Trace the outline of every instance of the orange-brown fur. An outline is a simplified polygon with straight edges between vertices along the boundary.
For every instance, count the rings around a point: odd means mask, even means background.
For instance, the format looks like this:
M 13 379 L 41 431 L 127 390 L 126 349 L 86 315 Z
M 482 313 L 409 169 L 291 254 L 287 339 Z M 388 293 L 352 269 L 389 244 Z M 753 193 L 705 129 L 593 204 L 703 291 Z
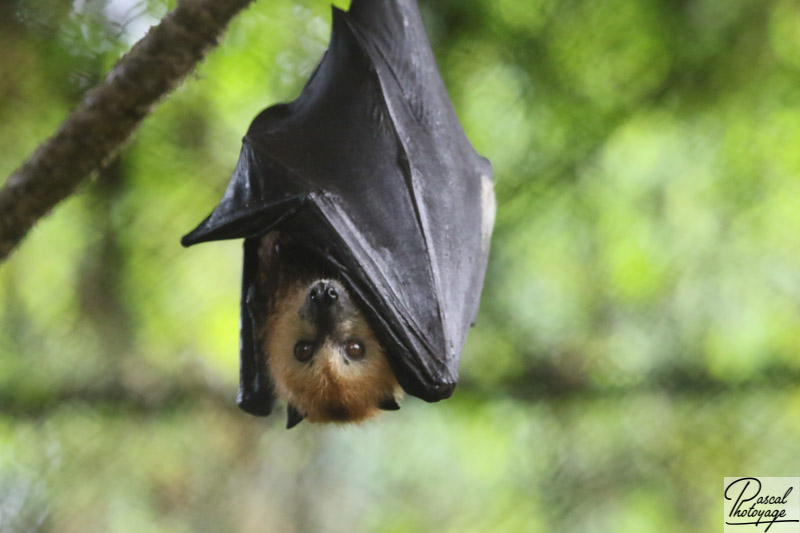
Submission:
M 380 412 L 378 405 L 386 399 L 399 399 L 402 391 L 386 359 L 384 351 L 360 310 L 356 308 L 349 318 L 336 324 L 338 342 L 329 337 L 316 350 L 312 362 L 302 363 L 294 357 L 294 346 L 298 341 L 314 339 L 316 332 L 313 324 L 300 318 L 299 313 L 312 284 L 326 278 L 302 274 L 296 280 L 284 271 L 283 277 L 271 294 L 262 334 L 264 351 L 270 373 L 279 394 L 310 422 L 359 422 L 374 416 Z M 271 234 L 264 239 L 262 258 L 268 267 L 279 253 L 276 244 L 277 235 Z M 344 345 L 347 340 L 357 340 L 365 349 L 363 359 L 345 362 Z

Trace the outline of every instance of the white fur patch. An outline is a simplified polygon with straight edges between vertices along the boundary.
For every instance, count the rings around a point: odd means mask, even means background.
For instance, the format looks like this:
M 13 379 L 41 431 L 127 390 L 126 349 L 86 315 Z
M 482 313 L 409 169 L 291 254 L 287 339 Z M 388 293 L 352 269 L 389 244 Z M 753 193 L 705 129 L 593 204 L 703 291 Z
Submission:
M 481 176 L 482 194 L 482 221 L 481 225 L 482 245 L 482 253 L 487 254 L 489 246 L 496 215 L 496 203 L 493 182 L 488 176 Z

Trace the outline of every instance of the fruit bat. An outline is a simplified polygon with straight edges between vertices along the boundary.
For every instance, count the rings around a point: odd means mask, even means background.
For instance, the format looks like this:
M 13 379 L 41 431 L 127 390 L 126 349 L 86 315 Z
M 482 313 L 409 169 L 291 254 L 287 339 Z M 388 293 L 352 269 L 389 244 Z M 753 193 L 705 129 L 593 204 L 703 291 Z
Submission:
M 459 360 L 468 329 L 476 316 L 487 263 L 495 206 L 490 163 L 473 149 L 460 125 L 436 65 L 415 0 L 354 0 L 348 12 L 333 8 L 332 33 L 328 49 L 296 101 L 267 108 L 256 117 L 246 134 L 234 173 L 220 203 L 204 221 L 181 240 L 184 246 L 221 239 L 245 239 L 241 295 L 239 407 L 254 415 L 269 415 L 278 396 L 283 396 L 295 385 L 324 404 L 315 419 L 350 421 L 372 416 L 367 408 L 359 415 L 347 411 L 355 405 L 336 405 L 343 397 L 363 394 L 380 409 L 397 409 L 398 389 L 432 403 L 450 396 L 457 382 Z M 335 384 L 339 395 L 315 394 L 325 371 L 315 356 L 333 336 L 339 340 L 328 345 L 331 364 L 342 371 L 359 366 L 349 355 L 378 353 L 389 369 L 367 373 L 355 391 L 346 380 Z M 289 428 L 309 415 L 313 407 L 295 405 L 290 394 L 288 408 Z M 294 358 L 278 359 L 274 329 L 281 327 Z M 284 330 L 314 323 L 308 339 L 295 338 Z M 311 378 L 281 366 L 319 364 Z M 355 327 L 365 339 L 348 339 Z M 381 381 L 382 385 L 363 384 L 363 380 Z

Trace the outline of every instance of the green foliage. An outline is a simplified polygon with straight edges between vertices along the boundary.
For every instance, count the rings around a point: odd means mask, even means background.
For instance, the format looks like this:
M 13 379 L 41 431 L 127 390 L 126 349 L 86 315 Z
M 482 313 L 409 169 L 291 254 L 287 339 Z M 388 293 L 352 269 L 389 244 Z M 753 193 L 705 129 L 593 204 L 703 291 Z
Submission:
M 711 531 L 720 529 L 721 477 L 734 474 L 787 476 L 797 472 L 800 365 L 800 26 L 796 1 L 481 0 L 421 2 L 437 58 L 468 136 L 493 163 L 499 210 L 480 317 L 466 344 L 461 383 L 452 400 L 432 406 L 409 398 L 402 411 L 356 429 L 300 427 L 284 433 L 281 411 L 264 422 L 236 410 L 240 243 L 226 241 L 183 250 L 177 240 L 212 209 L 224 190 L 249 121 L 266 105 L 294 99 L 327 45 L 330 13 L 327 0 L 260 0 L 235 20 L 222 43 L 190 78 L 152 113 L 119 160 L 39 224 L 0 273 L 0 531 L 565 531 Z M 0 175 L 7 176 L 53 130 L 78 100 L 172 4 L 161 0 L 10 0 L 0 6 Z

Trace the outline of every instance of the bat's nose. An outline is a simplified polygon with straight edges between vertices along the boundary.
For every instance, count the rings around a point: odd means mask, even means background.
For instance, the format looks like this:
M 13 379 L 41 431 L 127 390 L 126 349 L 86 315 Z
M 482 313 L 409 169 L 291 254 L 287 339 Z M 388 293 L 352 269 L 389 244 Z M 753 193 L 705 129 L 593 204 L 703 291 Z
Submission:
M 308 295 L 308 299 L 315 305 L 321 307 L 329 307 L 336 303 L 339 298 L 339 291 L 332 283 L 325 281 L 319 281 L 310 288 Z

